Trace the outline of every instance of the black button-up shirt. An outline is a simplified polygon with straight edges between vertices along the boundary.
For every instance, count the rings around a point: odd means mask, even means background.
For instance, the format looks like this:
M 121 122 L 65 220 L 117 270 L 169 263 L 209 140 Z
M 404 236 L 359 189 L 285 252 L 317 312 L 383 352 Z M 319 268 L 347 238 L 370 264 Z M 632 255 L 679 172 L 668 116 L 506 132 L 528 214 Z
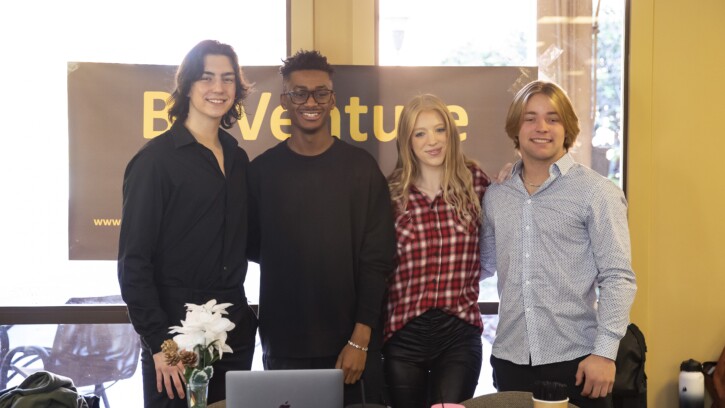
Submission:
M 221 129 L 218 136 L 223 147 L 225 174 L 221 170 L 212 151 L 200 144 L 182 124 L 176 122 L 170 130 L 148 142 L 129 163 L 124 176 L 122 221 L 119 246 L 118 273 L 122 296 L 128 307 L 130 319 L 145 345 L 154 353 L 159 351 L 161 343 L 172 336 L 168 334 L 169 326 L 178 325 L 185 314 L 184 303 L 203 303 L 216 297 L 218 302 L 233 302 L 237 306 L 246 306 L 243 285 L 247 269 L 246 253 L 247 237 L 247 178 L 248 157 L 231 135 Z

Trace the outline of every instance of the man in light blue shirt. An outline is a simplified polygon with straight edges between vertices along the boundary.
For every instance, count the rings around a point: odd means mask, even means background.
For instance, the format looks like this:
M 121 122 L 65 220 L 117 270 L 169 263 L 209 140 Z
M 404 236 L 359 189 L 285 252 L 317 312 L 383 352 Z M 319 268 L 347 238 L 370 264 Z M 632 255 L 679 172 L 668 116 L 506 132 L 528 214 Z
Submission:
M 611 392 L 615 375 L 615 363 L 619 342 L 625 333 L 636 288 L 631 262 L 626 200 L 621 189 L 592 170 L 575 162 L 568 152 L 579 132 L 578 119 L 565 92 L 552 82 L 536 81 L 527 85 L 516 95 L 507 115 L 506 130 L 522 157 L 512 168 L 512 177 L 501 184 L 491 186 L 484 196 L 484 222 L 482 230 L 481 258 L 482 278 L 498 273 L 499 321 L 491 359 L 495 383 L 499 391 L 514 390 L 533 391 L 534 380 L 547 380 L 567 384 L 570 401 L 581 407 L 611 407 Z

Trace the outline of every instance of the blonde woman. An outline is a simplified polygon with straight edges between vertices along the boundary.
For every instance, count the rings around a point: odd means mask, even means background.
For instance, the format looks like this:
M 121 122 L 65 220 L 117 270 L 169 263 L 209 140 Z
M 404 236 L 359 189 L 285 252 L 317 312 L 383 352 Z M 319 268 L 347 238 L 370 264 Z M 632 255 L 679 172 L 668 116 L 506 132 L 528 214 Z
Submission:
M 482 359 L 481 334 L 483 326 L 478 306 L 479 284 L 479 234 L 482 197 L 490 181 L 481 169 L 463 154 L 458 130 L 446 105 L 435 95 L 421 95 L 412 99 L 403 109 L 398 128 L 398 159 L 395 169 L 388 178 L 395 215 L 398 267 L 388 282 L 388 294 L 383 353 L 386 378 L 393 407 L 427 407 L 438 402 L 460 402 L 473 396 L 479 377 Z

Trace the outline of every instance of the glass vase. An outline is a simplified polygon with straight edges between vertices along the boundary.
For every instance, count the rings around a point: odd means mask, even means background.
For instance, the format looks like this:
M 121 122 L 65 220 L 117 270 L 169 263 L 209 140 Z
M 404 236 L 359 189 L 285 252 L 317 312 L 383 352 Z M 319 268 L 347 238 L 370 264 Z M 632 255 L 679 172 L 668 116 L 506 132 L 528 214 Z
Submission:
M 186 385 L 186 396 L 187 404 L 188 408 L 207 408 L 207 396 L 208 392 L 209 380 L 204 381 L 196 380 L 192 378 Z

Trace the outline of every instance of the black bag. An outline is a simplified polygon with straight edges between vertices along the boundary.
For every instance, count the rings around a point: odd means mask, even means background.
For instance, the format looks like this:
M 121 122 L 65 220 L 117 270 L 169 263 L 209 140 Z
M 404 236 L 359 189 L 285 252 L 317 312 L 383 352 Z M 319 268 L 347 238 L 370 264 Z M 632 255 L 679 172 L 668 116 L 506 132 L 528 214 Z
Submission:
M 616 365 L 616 372 L 612 395 L 615 408 L 647 408 L 647 378 L 645 370 L 646 353 L 647 349 L 644 336 L 638 327 L 633 323 L 628 325 L 625 335 L 620 342 L 618 352 L 615 363 Z

